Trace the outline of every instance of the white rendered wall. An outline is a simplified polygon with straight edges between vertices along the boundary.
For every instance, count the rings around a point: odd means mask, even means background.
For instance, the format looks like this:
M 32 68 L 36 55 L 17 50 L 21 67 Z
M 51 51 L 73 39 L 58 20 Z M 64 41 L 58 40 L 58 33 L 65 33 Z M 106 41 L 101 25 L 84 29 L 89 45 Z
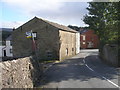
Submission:
M 80 32 L 76 33 L 76 53 L 77 55 L 80 51 L 80 33 L 78 33 Z
M 12 49 L 12 46 L 10 45 L 10 41 L 6 41 L 6 49 L 5 47 L 6 51 L 6 56 L 11 57 L 14 55 L 10 52 L 10 49 Z

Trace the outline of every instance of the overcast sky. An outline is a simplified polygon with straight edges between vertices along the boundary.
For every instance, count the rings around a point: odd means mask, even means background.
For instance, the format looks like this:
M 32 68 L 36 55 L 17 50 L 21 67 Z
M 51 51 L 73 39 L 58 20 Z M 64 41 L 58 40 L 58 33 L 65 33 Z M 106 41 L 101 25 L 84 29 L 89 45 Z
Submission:
M 0 15 L 0 21 L 2 21 L 2 25 L 1 23 L 0 27 L 8 28 L 12 28 L 14 27 L 16 28 L 36 16 L 40 18 L 41 18 L 54 22 L 68 26 L 69 25 L 73 25 L 80 26 L 82 27 L 87 25 L 81 20 L 83 20 L 83 16 L 89 12 L 85 9 L 88 7 L 88 3 L 87 2 L 92 0 L 74 0 L 74 3 L 73 0 L 63 0 L 65 1 L 59 0 L 1 0 L 0 3 L 0 7 L 2 10 L 0 10 L 1 11 L 2 11 L 2 15 Z

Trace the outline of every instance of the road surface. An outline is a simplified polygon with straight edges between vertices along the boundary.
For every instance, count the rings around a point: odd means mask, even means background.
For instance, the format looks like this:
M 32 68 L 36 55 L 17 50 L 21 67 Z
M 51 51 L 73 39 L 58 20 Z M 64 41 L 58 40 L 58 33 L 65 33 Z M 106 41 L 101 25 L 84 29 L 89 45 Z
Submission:
M 98 50 L 96 49 L 89 49 L 85 50 L 81 50 L 81 52 L 77 55 L 69 59 L 62 62 L 56 64 L 51 67 L 46 71 L 42 80 L 40 84 L 39 83 L 39 87 L 46 88 L 117 88 L 115 89 L 119 88 L 118 83 L 118 68 L 114 68 L 104 64 L 105 63 L 102 63 L 98 56 Z

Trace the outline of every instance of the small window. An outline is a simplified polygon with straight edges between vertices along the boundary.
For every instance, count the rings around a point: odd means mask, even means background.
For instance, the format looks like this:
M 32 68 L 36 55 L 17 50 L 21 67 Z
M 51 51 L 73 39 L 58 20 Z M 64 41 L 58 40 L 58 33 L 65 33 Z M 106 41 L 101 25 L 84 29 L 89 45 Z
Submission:
M 52 52 L 51 51 L 47 51 L 47 53 L 46 51 L 47 57 L 52 57 Z
M 85 42 L 82 43 L 85 44 Z
M 83 36 L 83 40 L 85 40 L 85 36 Z
M 52 53 L 50 51 L 47 55 L 48 57 L 52 57 Z
M 68 55 L 68 48 L 66 48 L 66 55 Z
M 12 41 L 10 41 L 10 45 L 12 46 Z
M 12 53 L 12 49 L 10 49 L 10 53 Z

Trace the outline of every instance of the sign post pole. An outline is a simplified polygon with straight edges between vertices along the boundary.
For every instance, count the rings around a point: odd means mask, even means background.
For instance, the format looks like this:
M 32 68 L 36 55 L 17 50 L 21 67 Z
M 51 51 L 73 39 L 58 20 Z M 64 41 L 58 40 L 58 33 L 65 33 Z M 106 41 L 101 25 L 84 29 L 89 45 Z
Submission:
M 27 38 L 28 38 L 32 39 L 32 49 L 33 55 L 34 53 L 37 59 L 37 51 L 36 53 L 37 48 L 35 39 L 36 37 L 36 33 L 31 30 L 32 31 L 26 32 Z

